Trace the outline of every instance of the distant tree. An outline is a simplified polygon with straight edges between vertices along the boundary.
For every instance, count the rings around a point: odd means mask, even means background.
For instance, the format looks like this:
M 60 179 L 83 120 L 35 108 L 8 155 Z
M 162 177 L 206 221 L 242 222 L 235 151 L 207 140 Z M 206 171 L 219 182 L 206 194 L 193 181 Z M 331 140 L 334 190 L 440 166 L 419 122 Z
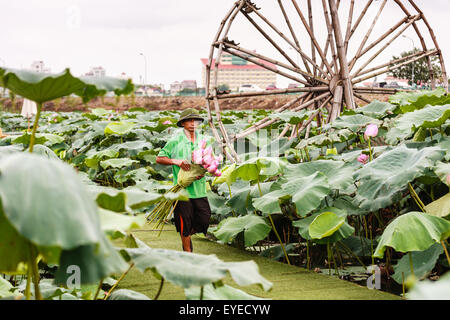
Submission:
M 228 84 L 222 84 L 218 86 L 218 90 L 221 91 L 226 91 L 230 89 Z
M 408 79 L 410 84 L 412 84 L 412 79 L 416 84 L 418 81 L 429 82 L 430 80 L 430 74 L 428 66 L 428 62 L 426 57 L 425 57 L 412 63 L 410 63 L 394 70 L 390 74 L 395 77 L 402 79 Z M 432 69 L 434 73 L 434 77 L 437 81 L 442 75 L 442 73 L 438 61 L 439 61 L 437 56 L 431 56 Z M 403 57 L 409 56 L 420 51 L 417 47 L 413 49 L 415 50 L 402 52 L 399 57 L 397 56 L 393 56 L 393 60 L 399 59 Z M 411 78 L 414 73 L 414 79 Z

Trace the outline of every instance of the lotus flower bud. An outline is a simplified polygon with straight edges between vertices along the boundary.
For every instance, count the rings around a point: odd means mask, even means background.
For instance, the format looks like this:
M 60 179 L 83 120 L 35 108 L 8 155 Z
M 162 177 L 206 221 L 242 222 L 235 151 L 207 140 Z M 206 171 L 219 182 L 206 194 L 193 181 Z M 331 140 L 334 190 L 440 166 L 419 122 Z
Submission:
M 210 146 L 208 147 L 203 149 L 203 156 L 210 155 L 212 158 L 212 147 Z
M 450 175 L 449 173 L 446 177 L 446 181 L 447 185 L 449 185 L 450 187 Z
M 222 173 L 217 169 L 213 174 L 214 176 L 219 177 L 220 177 Z
M 212 163 L 207 169 L 208 172 L 212 174 L 214 174 L 217 170 L 218 169 L 217 166 L 216 162 L 212 162 Z
M 365 138 L 370 137 L 376 137 L 378 133 L 378 129 L 377 125 L 373 124 L 369 124 L 366 129 L 365 133 L 364 134 Z
M 169 125 L 173 123 L 169 120 L 167 120 L 163 122 L 163 125 Z
M 212 156 L 208 154 L 203 156 L 203 159 L 202 163 L 205 168 L 209 167 L 212 163 L 214 160 Z
M 357 161 L 363 164 L 366 164 L 369 158 L 367 155 L 363 154 L 362 153 L 359 157 L 358 155 Z
M 205 139 L 204 139 L 200 141 L 199 145 L 201 149 L 205 149 L 207 144 Z
M 203 151 L 202 149 L 197 149 L 199 150 L 194 150 L 192 153 L 192 159 L 193 163 L 200 165 L 202 165 L 203 159 L 202 157 Z

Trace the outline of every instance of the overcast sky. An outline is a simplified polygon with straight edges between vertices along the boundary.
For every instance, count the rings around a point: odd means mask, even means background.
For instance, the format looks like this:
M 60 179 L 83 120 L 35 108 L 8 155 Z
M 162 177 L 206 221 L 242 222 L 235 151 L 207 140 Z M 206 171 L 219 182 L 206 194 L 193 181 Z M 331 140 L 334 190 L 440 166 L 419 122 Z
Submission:
M 201 59 L 208 56 L 211 43 L 221 21 L 234 2 L 230 0 L 194 0 L 190 1 L 176 0 L 130 0 L 126 1 L 108 0 L 0 0 L 2 14 L 0 21 L 0 64 L 17 68 L 29 68 L 33 60 L 42 60 L 55 73 L 69 67 L 75 75 L 85 74 L 94 66 L 103 66 L 109 76 L 119 76 L 123 71 L 137 83 L 144 77 L 145 61 L 143 53 L 147 59 L 147 78 L 149 83 L 162 83 L 167 85 L 176 80 L 194 79 L 201 83 Z M 448 37 L 450 26 L 450 0 L 415 0 L 431 24 L 443 52 L 447 67 L 450 68 L 450 44 Z M 230 37 L 242 46 L 265 54 L 281 61 L 284 60 L 249 23 L 244 17 L 238 17 L 232 27 Z M 368 42 L 375 39 L 403 17 L 393 0 L 389 1 Z M 261 12 L 272 19 L 282 32 L 289 35 L 276 0 L 253 0 L 261 8 Z M 349 52 L 350 58 L 352 50 L 356 50 L 382 2 L 377 0 L 371 8 L 354 37 L 355 42 Z M 380 65 L 386 58 L 412 48 L 411 40 L 399 37 L 380 57 Z M 322 16 L 319 0 L 314 0 L 314 17 L 318 16 L 315 27 L 318 37 L 326 35 L 324 22 L 319 22 Z M 301 29 L 300 20 L 292 9 L 291 1 L 284 0 L 296 31 Z M 309 48 L 311 42 L 303 30 L 297 32 L 302 46 Z M 341 24 L 346 25 L 346 14 L 349 0 L 343 0 Z M 419 42 L 412 29 L 404 32 L 413 38 L 417 47 Z M 428 32 L 422 27 L 429 48 L 433 48 Z M 358 15 L 365 0 L 357 0 L 357 11 Z M 283 42 L 283 48 L 295 56 L 294 52 Z M 299 4 L 306 10 L 305 1 L 297 0 Z

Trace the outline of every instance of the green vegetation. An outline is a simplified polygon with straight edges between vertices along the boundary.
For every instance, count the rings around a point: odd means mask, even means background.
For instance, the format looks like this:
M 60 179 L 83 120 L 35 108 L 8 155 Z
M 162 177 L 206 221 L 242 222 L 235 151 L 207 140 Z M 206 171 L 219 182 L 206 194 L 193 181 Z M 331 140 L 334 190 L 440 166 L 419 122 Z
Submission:
M 37 102 L 39 108 L 31 136 L 27 131 L 27 121 L 17 114 L 0 112 L 0 125 L 4 132 L 19 133 L 0 140 L 0 272 L 6 274 L 0 283 L 0 297 L 24 295 L 28 299 L 142 299 L 146 297 L 151 299 L 233 297 L 282 299 L 286 298 L 329 299 L 387 299 L 395 297 L 312 272 L 312 268 L 328 275 L 359 280 L 362 285 L 372 273 L 366 269 L 370 265 L 383 266 L 398 284 L 418 295 L 428 288 L 422 280 L 431 275 L 444 277 L 449 268 L 450 207 L 449 203 L 450 115 L 446 96 L 440 91 L 396 94 L 386 103 L 375 101 L 362 108 L 345 112 L 332 123 L 319 125 L 308 111 L 276 114 L 263 110 L 221 112 L 230 136 L 249 128 L 249 118 L 256 122 L 268 116 L 276 120 L 265 132 L 259 132 L 235 142 L 241 162 L 234 164 L 226 162 L 221 165 L 222 177 L 207 176 L 209 200 L 213 213 L 209 235 L 214 241 L 194 237 L 195 254 L 181 252 L 179 239 L 170 225 L 159 235 L 153 231 L 155 225 L 143 226 L 146 216 L 160 203 L 171 203 L 186 198 L 182 192 L 166 192 L 172 189 L 171 168 L 156 163 L 156 156 L 176 129 L 177 111 L 148 112 L 139 108 L 119 114 L 105 109 L 96 109 L 82 113 L 46 112 L 42 106 L 44 102 L 72 94 L 80 95 L 84 102 L 113 90 L 118 96 L 132 92 L 131 82 L 112 79 L 96 82 L 73 77 L 68 70 L 52 77 L 9 69 L 0 69 L 1 83 L 17 94 Z M 286 124 L 298 124 L 312 119 L 309 139 L 300 136 L 292 139 L 278 136 Z M 203 122 L 201 129 L 211 136 L 209 125 Z M 77 284 L 76 270 L 67 271 L 74 266 L 79 267 L 80 275 Z M 292 290 L 299 290 L 305 296 L 291 296 Z M 45 271 L 43 280 L 38 270 Z M 190 268 L 175 268 L 184 264 Z

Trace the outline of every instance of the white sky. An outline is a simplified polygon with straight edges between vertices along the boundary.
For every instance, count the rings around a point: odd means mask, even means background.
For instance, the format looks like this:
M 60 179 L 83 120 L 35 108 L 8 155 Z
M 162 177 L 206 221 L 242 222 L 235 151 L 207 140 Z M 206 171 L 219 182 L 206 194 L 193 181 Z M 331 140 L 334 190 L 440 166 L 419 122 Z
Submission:
M 144 77 L 144 57 L 138 54 L 143 53 L 147 59 L 147 78 L 149 83 L 162 83 L 167 85 L 174 81 L 193 79 L 201 84 L 201 59 L 208 56 L 211 43 L 221 21 L 235 1 L 229 0 L 162 0 L 124 0 L 0 0 L 1 15 L 0 24 L 0 65 L 17 68 L 28 68 L 34 60 L 42 60 L 55 73 L 69 67 L 75 75 L 85 74 L 94 66 L 103 66 L 109 76 L 118 76 L 123 71 L 139 84 L 140 76 Z M 450 0 L 416 0 L 434 30 L 445 59 L 446 65 L 450 68 L 450 44 L 448 40 L 450 4 Z M 230 37 L 244 47 L 280 60 L 285 61 L 249 23 L 240 15 L 232 26 Z M 368 44 L 404 17 L 393 0 L 389 1 L 369 40 Z M 282 17 L 276 0 L 253 0 L 261 8 L 260 12 L 271 19 L 287 36 L 289 32 Z M 349 52 L 351 58 L 363 37 L 363 31 L 368 29 L 382 1 L 376 0 L 354 36 L 355 42 Z M 380 64 L 388 61 L 391 56 L 412 48 L 411 40 L 399 37 L 378 59 Z M 292 8 L 291 1 L 284 1 L 303 48 L 308 51 L 310 47 L 310 39 L 302 29 L 300 20 Z M 313 0 L 316 32 L 319 39 L 326 35 L 320 0 Z M 356 0 L 355 19 L 366 1 Z M 428 32 L 421 27 L 429 49 L 433 47 Z M 413 38 L 418 47 L 419 42 L 411 27 L 405 34 Z M 282 47 L 296 59 L 295 53 L 282 41 Z M 349 0 L 342 0 L 343 6 L 340 12 L 347 12 Z M 345 13 L 341 18 L 344 32 L 347 18 Z M 305 0 L 296 0 L 304 8 L 307 19 Z M 293 81 L 281 80 L 279 87 Z M 319 40 L 322 47 L 325 40 Z

